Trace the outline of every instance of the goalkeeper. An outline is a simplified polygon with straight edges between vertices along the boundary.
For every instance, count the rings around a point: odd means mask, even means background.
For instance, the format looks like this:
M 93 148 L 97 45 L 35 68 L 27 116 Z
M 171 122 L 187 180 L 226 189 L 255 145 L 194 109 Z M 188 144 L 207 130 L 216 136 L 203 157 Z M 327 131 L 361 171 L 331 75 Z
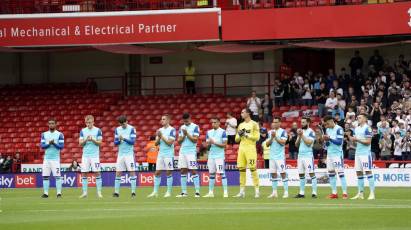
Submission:
M 234 197 L 238 197 L 245 198 L 246 173 L 246 168 L 250 169 L 255 189 L 255 198 L 259 198 L 259 180 L 258 175 L 256 170 L 257 158 L 256 143 L 260 136 L 258 123 L 252 120 L 250 116 L 252 112 L 247 108 L 242 110 L 241 115 L 244 121 L 238 126 L 237 134 L 234 140 L 238 143 L 240 143 L 239 148 L 237 160 L 237 166 L 239 170 L 240 176 L 240 192 Z

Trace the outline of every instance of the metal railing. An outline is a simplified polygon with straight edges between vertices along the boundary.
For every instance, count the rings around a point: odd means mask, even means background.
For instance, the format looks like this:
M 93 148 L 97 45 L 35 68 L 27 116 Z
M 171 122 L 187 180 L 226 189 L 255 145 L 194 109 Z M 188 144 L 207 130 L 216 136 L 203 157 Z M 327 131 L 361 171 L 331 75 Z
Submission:
M 408 1 L 410 0 L 2 0 L 0 3 L 0 14 L 18 14 L 41 13 L 85 12 L 125 11 L 152 10 L 177 9 L 204 8 L 218 7 L 224 10 L 259 9 L 264 8 L 304 7 L 330 6 L 339 5 L 374 4 L 390 3 L 395 2 Z
M 114 76 L 92 77 L 88 78 L 87 81 L 97 84 L 99 91 L 115 91 L 120 92 L 124 95 L 148 95 L 181 94 L 186 92 L 185 75 L 142 75 L 138 73 L 127 73 L 123 76 Z M 274 84 L 274 80 L 278 77 L 280 73 L 267 71 L 268 72 L 250 72 L 228 73 L 222 73 L 200 74 L 195 75 L 196 81 L 196 86 L 195 88 L 198 93 L 216 94 L 229 95 L 242 95 L 247 94 L 254 90 L 261 92 L 271 92 Z M 137 79 L 131 79 L 132 76 Z M 139 81 L 136 85 L 135 81 Z
M 89 89 L 94 89 L 101 92 L 121 92 L 124 96 L 126 95 L 128 90 L 126 89 L 128 88 L 127 77 L 125 76 L 102 76 L 100 77 L 91 77 L 87 78 L 87 84 Z

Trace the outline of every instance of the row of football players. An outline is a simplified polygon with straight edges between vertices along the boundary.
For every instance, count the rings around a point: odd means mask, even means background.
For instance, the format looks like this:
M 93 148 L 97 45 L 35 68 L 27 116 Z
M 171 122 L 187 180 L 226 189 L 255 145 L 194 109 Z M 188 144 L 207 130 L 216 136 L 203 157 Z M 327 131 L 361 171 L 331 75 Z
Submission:
M 161 180 L 161 174 L 164 170 L 167 175 L 167 189 L 164 197 L 171 197 L 173 179 L 172 175 L 174 152 L 174 144 L 176 139 L 181 146 L 178 161 L 178 167 L 181 171 L 181 193 L 176 197 L 187 197 L 187 180 L 188 170 L 191 173 L 195 189 L 195 197 L 200 197 L 200 183 L 197 171 L 196 146 L 200 131 L 199 126 L 192 122 L 189 114 L 185 113 L 182 117 L 183 124 L 176 135 L 176 129 L 170 126 L 170 115 L 161 116 L 161 127 L 156 134 L 156 143 L 159 147 L 154 180 L 154 191 L 147 197 L 158 197 Z M 237 127 L 236 141 L 240 144 L 238 153 L 237 164 L 240 173 L 240 191 L 235 197 L 245 197 L 246 169 L 250 170 L 252 175 L 256 198 L 260 197 L 258 176 L 256 169 L 257 156 L 256 143 L 259 138 L 259 124 L 251 120 L 249 109 L 243 109 L 241 115 L 244 121 Z M 86 127 L 82 129 L 80 133 L 79 144 L 83 147 L 82 164 L 82 194 L 80 198 L 87 198 L 87 173 L 92 172 L 96 174 L 97 195 L 101 198 L 102 181 L 100 172 L 99 147 L 102 142 L 102 133 L 100 129 L 94 126 L 94 116 L 88 115 L 85 119 Z M 327 131 L 322 137 L 327 145 L 327 164 L 332 192 L 328 198 L 337 199 L 337 174 L 340 179 L 343 192 L 342 196 L 343 200 L 348 198 L 344 169 L 342 145 L 343 145 L 343 128 L 335 124 L 332 117 L 328 116 L 323 119 Z M 118 121 L 120 126 L 115 129 L 115 136 L 114 143 L 118 148 L 118 154 L 116 164 L 116 171 L 115 186 L 113 196 L 118 198 L 122 171 L 129 171 L 131 175 L 131 196 L 135 198 L 136 182 L 134 152 L 134 146 L 136 139 L 136 129 L 128 124 L 126 116 L 119 116 Z M 369 182 L 370 190 L 369 199 L 375 199 L 374 190 L 374 178 L 372 172 L 372 162 L 370 145 L 371 141 L 371 131 L 367 124 L 367 117 L 364 113 L 358 116 L 359 125 L 350 139 L 357 143 L 355 162 L 358 181 L 358 194 L 352 199 L 364 199 L 364 171 Z M 278 182 L 282 181 L 284 189 L 283 198 L 288 198 L 288 181 L 285 160 L 285 145 L 287 138 L 287 131 L 281 128 L 281 118 L 277 117 L 273 119 L 272 128 L 265 143 L 270 149 L 270 161 L 269 166 L 273 191 L 269 198 L 277 197 Z M 57 197 L 61 197 L 60 151 L 64 146 L 64 137 L 62 133 L 56 130 L 56 122 L 53 118 L 49 120 L 49 131 L 43 133 L 41 139 L 41 146 L 45 151 L 43 166 L 43 185 L 44 193 L 42 197 L 48 198 L 49 178 L 52 172 L 56 179 Z M 209 147 L 208 166 L 210 174 L 209 193 L 203 197 L 214 197 L 214 188 L 216 173 L 221 175 L 224 197 L 228 197 L 227 181 L 224 168 L 225 147 L 227 142 L 227 137 L 224 129 L 220 128 L 220 121 L 218 117 L 211 118 L 212 129 L 207 131 L 206 142 Z M 310 127 L 310 118 L 304 117 L 301 121 L 301 129 L 299 129 L 296 144 L 299 149 L 297 164 L 300 180 L 300 191 L 294 198 L 305 198 L 304 192 L 306 180 L 305 175 L 310 175 L 312 182 L 312 197 L 317 198 L 317 180 L 315 173 L 313 155 L 314 132 Z

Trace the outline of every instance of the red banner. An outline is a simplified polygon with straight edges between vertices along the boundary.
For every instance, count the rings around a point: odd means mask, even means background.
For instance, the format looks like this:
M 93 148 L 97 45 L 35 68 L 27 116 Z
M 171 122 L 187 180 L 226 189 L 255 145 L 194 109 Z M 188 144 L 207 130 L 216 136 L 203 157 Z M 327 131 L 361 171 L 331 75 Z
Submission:
M 193 10 L 183 10 L 147 12 L 114 12 L 92 13 L 60 14 L 28 15 L 8 15 L 0 16 L 0 46 L 48 46 L 81 45 L 113 44 L 128 43 L 172 42 L 191 41 L 204 41 L 219 40 L 219 22 L 218 9 L 197 9 Z
M 234 11 L 222 11 L 222 37 L 224 41 L 245 40 L 285 39 L 300 38 L 321 38 L 342 37 L 363 36 L 382 35 L 411 34 L 410 12 L 411 2 L 405 2 L 401 3 L 384 4 L 366 5 L 310 7 L 281 9 L 254 10 Z

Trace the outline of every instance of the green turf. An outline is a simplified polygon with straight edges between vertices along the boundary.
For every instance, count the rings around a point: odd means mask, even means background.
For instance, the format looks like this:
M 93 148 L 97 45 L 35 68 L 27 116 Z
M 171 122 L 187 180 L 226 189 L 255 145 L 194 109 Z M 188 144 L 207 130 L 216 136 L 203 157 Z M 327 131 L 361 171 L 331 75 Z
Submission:
M 81 189 L 63 189 L 64 198 L 60 200 L 55 199 L 55 190 L 50 191 L 50 199 L 40 199 L 41 189 L 18 189 L 0 190 L 1 201 L 0 210 L 0 230 L 22 229 L 26 230 L 37 229 L 45 230 L 52 229 L 68 229 L 72 230 L 87 229 L 106 229 L 113 230 L 136 229 L 188 229 L 192 230 L 205 229 L 209 230 L 228 229 L 268 230 L 273 229 L 328 229 L 332 230 L 341 229 L 411 229 L 411 192 L 409 188 L 377 188 L 376 200 L 372 201 L 362 200 L 329 200 L 325 198 L 330 188 L 319 188 L 319 199 L 306 198 L 297 200 L 293 198 L 285 199 L 266 199 L 270 192 L 270 188 L 266 187 L 261 188 L 262 198 L 254 200 L 252 188 L 248 188 L 246 199 L 230 198 L 222 198 L 221 188 L 217 187 L 216 198 L 165 198 L 147 199 L 146 196 L 151 192 L 152 188 L 138 188 L 137 196 L 135 200 L 130 199 L 128 188 L 122 188 L 120 198 L 111 198 L 112 188 L 103 188 L 104 198 L 100 200 L 95 197 L 95 189 L 90 189 L 88 198 L 83 200 L 77 199 Z M 238 192 L 238 187 L 230 187 L 231 196 Z M 297 193 L 297 188 L 290 188 L 290 195 Z M 350 188 L 351 196 L 356 192 L 356 188 Z M 175 196 L 180 188 L 174 188 Z M 202 188 L 204 194 L 207 188 Z

